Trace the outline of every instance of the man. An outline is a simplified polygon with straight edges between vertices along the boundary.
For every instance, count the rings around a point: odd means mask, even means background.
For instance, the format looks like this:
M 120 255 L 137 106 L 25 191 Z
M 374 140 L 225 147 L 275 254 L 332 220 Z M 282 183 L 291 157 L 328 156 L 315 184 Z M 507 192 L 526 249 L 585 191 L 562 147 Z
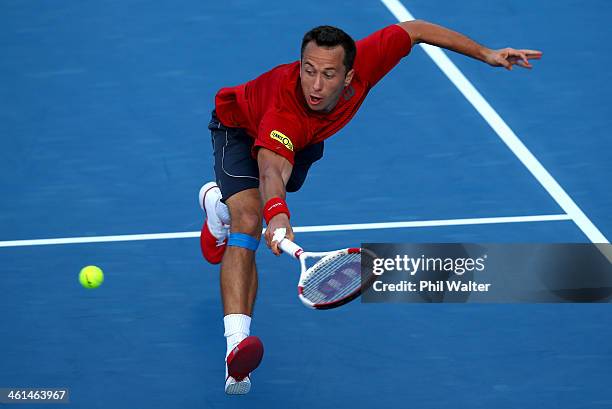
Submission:
M 200 191 L 199 201 L 206 214 L 201 236 L 201 246 L 204 257 L 213 264 L 221 263 L 221 287 L 224 311 L 225 336 L 227 341 L 225 391 L 229 394 L 247 393 L 251 388 L 250 374 L 259 364 L 263 355 L 263 345 L 257 337 L 250 336 L 250 327 L 257 288 L 257 273 L 254 255 L 260 240 L 263 218 L 266 222 L 265 241 L 275 255 L 281 254 L 277 243 L 271 239 L 276 229 L 285 227 L 289 240 L 295 239 L 290 224 L 290 213 L 285 200 L 286 192 L 297 191 L 303 183 L 311 165 L 323 156 L 323 141 L 338 131 L 354 116 L 370 89 L 406 55 L 414 45 L 423 42 L 458 52 L 495 66 L 511 70 L 514 65 L 531 69 L 529 59 L 539 59 L 543 53 L 533 50 L 517 50 L 510 48 L 494 50 L 481 46 L 463 35 L 434 24 L 417 20 L 391 25 L 355 43 L 343 30 L 328 26 L 317 27 L 305 34 L 302 43 L 300 61 L 280 66 L 243 85 L 222 89 L 216 94 L 215 106 L 210 124 L 215 160 L 216 182 L 207 183 Z

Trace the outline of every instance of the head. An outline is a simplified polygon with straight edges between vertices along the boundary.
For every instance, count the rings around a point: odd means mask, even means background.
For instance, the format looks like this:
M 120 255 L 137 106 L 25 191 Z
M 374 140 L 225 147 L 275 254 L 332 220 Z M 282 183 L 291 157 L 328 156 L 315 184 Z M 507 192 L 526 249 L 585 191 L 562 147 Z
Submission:
M 327 112 L 334 108 L 338 101 L 344 88 L 350 84 L 354 74 L 353 65 L 356 54 L 356 48 L 354 40 L 342 30 L 329 26 L 319 26 L 306 33 L 303 39 L 301 49 L 301 57 L 300 78 L 302 90 L 306 99 L 306 102 L 310 109 L 321 112 Z

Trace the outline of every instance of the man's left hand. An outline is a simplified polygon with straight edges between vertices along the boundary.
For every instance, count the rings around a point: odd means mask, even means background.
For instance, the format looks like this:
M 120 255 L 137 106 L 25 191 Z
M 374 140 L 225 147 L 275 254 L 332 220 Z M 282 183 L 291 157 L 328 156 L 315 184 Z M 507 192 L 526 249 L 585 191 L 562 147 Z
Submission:
M 518 50 L 511 48 L 505 48 L 498 50 L 490 50 L 485 57 L 485 62 L 494 67 L 503 67 L 509 70 L 512 70 L 513 65 L 518 65 L 524 68 L 532 69 L 532 66 L 528 60 L 535 59 L 540 59 L 542 55 L 542 52 L 537 50 L 532 50 L 522 49 Z

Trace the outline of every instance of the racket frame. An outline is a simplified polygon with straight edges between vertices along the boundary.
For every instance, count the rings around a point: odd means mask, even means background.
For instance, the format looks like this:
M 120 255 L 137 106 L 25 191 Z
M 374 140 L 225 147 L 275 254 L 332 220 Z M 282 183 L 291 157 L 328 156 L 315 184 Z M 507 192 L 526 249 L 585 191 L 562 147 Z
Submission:
M 278 229 L 275 233 L 275 239 L 278 238 L 279 246 L 283 252 L 298 260 L 300 263 L 301 271 L 298 283 L 298 296 L 300 300 L 305 306 L 315 309 L 329 309 L 341 306 L 351 301 L 360 295 L 363 286 L 361 286 L 355 291 L 339 300 L 333 302 L 316 304 L 304 297 L 303 292 L 303 287 L 304 283 L 316 269 L 320 265 L 326 263 L 329 259 L 341 254 L 362 254 L 361 248 L 347 248 L 333 251 L 321 252 L 306 252 L 297 244 L 284 237 L 284 231 L 282 234 L 282 238 L 280 238 L 280 232 L 277 236 Z M 310 258 L 321 258 L 310 267 L 306 267 L 306 260 Z

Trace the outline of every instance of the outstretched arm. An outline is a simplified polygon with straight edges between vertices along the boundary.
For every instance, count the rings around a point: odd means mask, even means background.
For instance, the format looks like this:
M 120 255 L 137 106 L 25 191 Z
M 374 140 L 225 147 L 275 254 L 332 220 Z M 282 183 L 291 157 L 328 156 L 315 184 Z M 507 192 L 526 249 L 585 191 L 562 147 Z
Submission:
M 260 180 L 259 189 L 262 200 L 262 204 L 266 204 L 271 198 L 280 198 L 284 200 L 286 195 L 286 184 L 291 175 L 293 167 L 289 161 L 284 157 L 264 148 L 260 148 L 257 153 L 257 159 L 258 163 Z M 288 216 L 284 213 L 280 213 L 270 219 L 264 235 L 267 244 L 272 250 L 274 254 L 278 255 L 281 253 L 277 242 L 272 243 L 273 232 L 278 228 L 287 228 L 286 237 L 293 241 L 294 237 Z
M 397 24 L 404 29 L 410 35 L 413 45 L 422 42 L 454 51 L 487 63 L 492 66 L 501 66 L 511 71 L 513 65 L 518 65 L 525 68 L 532 68 L 529 59 L 539 59 L 542 55 L 541 51 L 534 50 L 506 48 L 497 50 L 492 50 L 477 43 L 464 35 L 435 24 L 420 20 L 413 20 Z

